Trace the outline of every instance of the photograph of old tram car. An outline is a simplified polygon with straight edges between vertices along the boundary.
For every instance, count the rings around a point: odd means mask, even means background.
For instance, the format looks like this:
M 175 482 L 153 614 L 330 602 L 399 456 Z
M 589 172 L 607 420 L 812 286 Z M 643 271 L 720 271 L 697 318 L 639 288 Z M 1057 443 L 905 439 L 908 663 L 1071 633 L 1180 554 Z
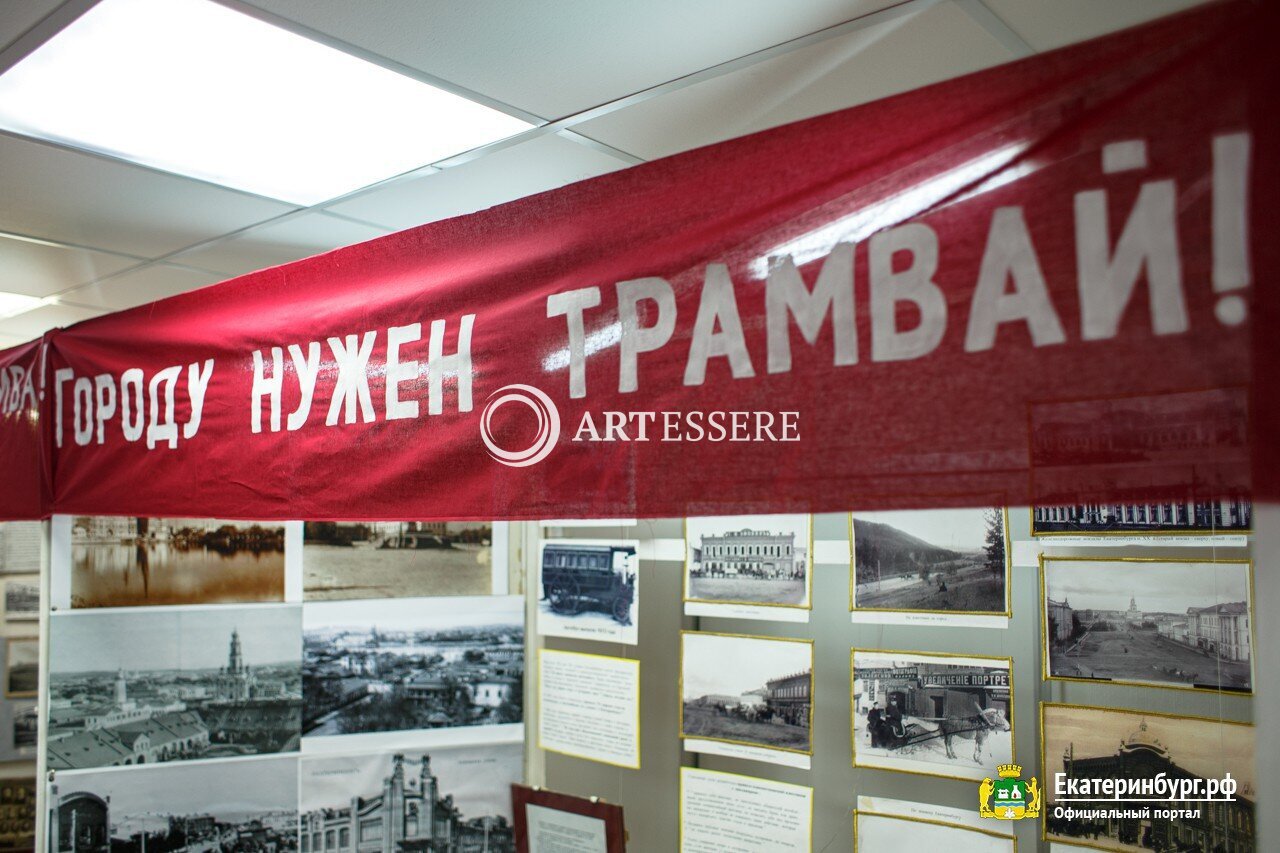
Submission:
M 554 613 L 569 617 L 588 610 L 606 611 L 620 625 L 630 624 L 636 577 L 636 548 L 631 546 L 566 542 L 562 543 L 546 543 L 543 550 L 541 573 L 543 596 Z

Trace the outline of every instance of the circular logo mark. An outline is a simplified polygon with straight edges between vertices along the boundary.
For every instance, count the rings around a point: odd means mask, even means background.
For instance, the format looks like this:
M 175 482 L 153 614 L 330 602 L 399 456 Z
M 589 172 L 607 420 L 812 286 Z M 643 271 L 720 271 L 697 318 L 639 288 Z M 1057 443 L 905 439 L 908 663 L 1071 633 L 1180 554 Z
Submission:
M 491 395 L 482 412 L 480 425 L 481 437 L 491 457 L 502 464 L 512 467 L 526 467 L 542 461 L 555 448 L 560 436 L 560 416 L 554 402 L 540 389 L 525 384 L 512 384 L 499 389 Z M 537 435 L 529 448 L 512 451 L 499 447 L 494 440 L 491 431 L 491 420 L 495 412 L 504 405 L 513 402 L 518 402 L 530 408 L 537 418 Z

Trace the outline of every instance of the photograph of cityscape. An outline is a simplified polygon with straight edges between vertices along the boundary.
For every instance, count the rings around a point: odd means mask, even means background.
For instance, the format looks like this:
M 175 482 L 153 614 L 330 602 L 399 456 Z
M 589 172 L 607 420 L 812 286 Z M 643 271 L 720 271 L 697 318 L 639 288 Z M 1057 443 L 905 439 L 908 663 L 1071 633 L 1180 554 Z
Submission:
M 513 853 L 516 849 L 512 826 L 511 784 L 523 781 L 523 748 L 517 743 L 471 748 L 438 749 L 419 754 L 387 753 L 302 758 L 301 765 L 300 853 L 340 853 L 353 850 L 432 851 L 436 853 Z
M 855 577 L 851 589 L 851 610 L 916 611 L 1000 615 L 1009 614 L 1008 588 L 1009 550 L 1005 511 L 1001 508 L 977 508 L 853 513 L 852 520 Z
M 1132 784 L 1161 777 L 1185 783 L 1232 778 L 1238 786 L 1229 800 L 1221 793 L 1212 801 L 1178 801 L 1173 809 L 1150 808 L 1150 817 L 1139 817 L 1149 803 L 1116 802 L 1109 798 L 1101 802 L 1073 796 L 1071 806 L 1088 817 L 1070 818 L 1053 816 L 1060 799 L 1057 784 L 1044 784 L 1044 828 L 1047 839 L 1112 851 L 1229 851 L 1233 853 L 1255 853 L 1255 808 L 1257 801 L 1255 778 L 1255 733 L 1252 725 L 1195 717 L 1184 717 L 1127 710 L 1041 703 L 1042 771 L 1049 781 L 1064 773 L 1063 788 L 1074 788 L 1077 780 L 1125 779 Z
M 1166 687 L 1191 687 L 1248 693 L 1253 690 L 1252 565 L 1249 561 L 1166 561 L 1137 559 L 1043 558 L 1042 565 L 1044 665 L 1046 678 L 1123 682 Z
M 359 734 L 374 732 L 517 724 L 523 721 L 524 621 L 523 598 L 516 595 L 452 598 L 419 598 L 382 601 L 313 602 L 304 605 L 303 730 L 307 737 Z
M 490 522 L 411 522 L 305 522 L 303 537 L 304 594 L 306 601 L 438 596 L 445 595 L 486 595 L 493 592 L 494 559 L 500 560 L 499 570 L 505 572 L 505 553 L 495 555 L 493 546 L 494 524 Z
M 1253 510 L 1251 502 L 1245 499 L 1225 499 L 1213 501 L 1171 501 L 1137 504 L 1085 504 L 1032 507 L 1032 536 L 1129 534 L 1140 535 L 1201 534 L 1212 535 L 1245 533 L 1251 531 Z
M 854 811 L 854 853 L 877 853 L 898 849 L 909 837 L 911 846 L 926 850 L 944 850 L 948 853 L 1016 853 L 1013 837 L 977 828 L 894 815 Z
M 39 619 L 40 597 L 39 578 L 30 580 L 13 578 L 4 579 L 3 602 L 5 619 L 9 621 L 33 621 Z
M 39 638 L 19 638 L 11 637 L 5 640 L 6 651 L 5 660 L 5 696 L 11 698 L 36 697 L 38 690 L 39 666 Z
M 686 564 L 685 597 L 687 601 L 784 606 L 799 608 L 810 608 L 810 578 L 811 517 L 803 514 L 788 515 L 729 516 L 688 518 L 685 523 Z
M 297 751 L 301 724 L 301 605 L 258 605 L 252 606 L 56 613 L 51 618 L 47 766 L 56 770 L 133 765 Z
M 94 516 L 73 516 L 71 528 L 70 605 L 73 609 L 151 605 L 275 602 L 284 601 L 285 573 L 285 529 L 283 523 L 260 523 L 202 518 L 150 518 Z
M 681 736 L 811 754 L 813 646 L 810 641 L 692 632 L 682 631 L 681 679 Z
M 153 853 L 185 851 L 205 853 L 288 853 L 297 849 L 298 791 L 298 759 L 292 756 L 211 762 L 197 766 L 168 765 L 59 774 L 48 786 L 45 806 L 50 816 L 47 831 L 49 853 Z
M 853 765 L 978 781 L 996 775 L 996 766 L 1014 761 L 1011 660 L 1007 659 L 939 654 L 856 649 L 851 652 Z

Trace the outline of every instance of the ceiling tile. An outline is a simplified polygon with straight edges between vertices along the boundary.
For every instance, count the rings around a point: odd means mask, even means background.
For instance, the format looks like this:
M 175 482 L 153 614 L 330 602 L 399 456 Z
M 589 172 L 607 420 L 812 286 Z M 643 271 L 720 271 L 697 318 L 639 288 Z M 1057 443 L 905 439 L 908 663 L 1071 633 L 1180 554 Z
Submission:
M 216 283 L 227 277 L 213 273 L 202 273 L 161 264 L 156 264 L 136 271 L 126 273 L 82 286 L 61 295 L 60 299 L 77 305 L 99 308 L 105 311 L 123 310 Z
M 1044 51 L 1096 37 L 1201 4 L 1207 0 L 1163 0 L 1157 3 L 1145 0 L 1020 0 L 984 0 L 985 4 L 1037 51 Z
M 32 27 L 58 7 L 64 0 L 8 0 L 8 2 L 0 2 L 0 50 L 10 45 Z
M 0 319 L 0 335 L 6 335 L 18 338 L 13 343 L 34 339 L 51 329 L 65 327 L 98 316 L 104 312 L 84 307 L 56 304 L 52 304 L 6 319 Z
M 366 221 L 378 223 L 397 230 L 472 212 L 622 168 L 629 165 L 617 158 L 557 135 L 548 134 L 435 173 L 399 182 L 334 205 L 331 209 Z
M 253 229 L 237 237 L 175 256 L 173 260 L 205 269 L 214 270 L 233 276 L 287 263 L 338 248 L 373 239 L 388 232 L 384 229 L 317 212 L 303 214 L 272 224 Z
M 7 237 L 0 235 L 0 290 L 41 297 L 48 296 L 137 264 L 137 260 L 94 251 L 45 245 Z
M 775 0 L 647 0 L 635 3 L 558 0 L 524 3 L 507 0 L 383 0 L 377 3 L 353 3 L 348 0 L 245 0 L 255 6 L 367 50 L 548 119 L 561 117 L 895 4 L 899 0 L 808 0 L 802 3 L 780 3 Z
M 272 217 L 293 209 L 288 205 L 15 136 L 0 133 L 0 230 L 143 256 L 154 257 Z
M 636 104 L 574 127 L 575 131 L 648 159 L 652 159 L 889 96 L 1010 60 L 1012 56 L 997 40 L 954 4 L 944 3 L 888 22 L 803 48 L 750 67 Z

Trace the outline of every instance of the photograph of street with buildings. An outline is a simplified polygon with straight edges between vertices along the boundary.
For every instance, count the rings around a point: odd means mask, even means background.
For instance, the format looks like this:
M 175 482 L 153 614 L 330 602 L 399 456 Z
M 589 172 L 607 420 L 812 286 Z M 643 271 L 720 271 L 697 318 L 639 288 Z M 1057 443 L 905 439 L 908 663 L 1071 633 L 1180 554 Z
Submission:
M 1006 614 L 1009 610 L 1007 593 L 1009 562 L 1005 512 L 1002 508 L 857 512 L 852 515 L 855 572 L 851 610 L 921 611 L 984 614 Z
M 56 613 L 50 620 L 48 739 L 48 767 L 58 770 L 147 764 L 297 751 L 301 724 L 301 605 L 258 605 L 249 606 Z
M 304 733 L 307 737 L 521 723 L 523 719 L 524 621 L 523 597 L 480 597 L 399 599 L 387 601 L 313 602 L 304 605 Z
M 1032 507 L 1032 535 L 1096 535 L 1119 534 L 1151 535 L 1170 534 L 1235 534 L 1251 531 L 1253 510 L 1251 502 L 1244 499 L 1224 499 L 1213 501 L 1171 501 L 1137 504 L 1103 503 Z
M 239 853 L 243 851 L 286 853 L 297 849 L 298 791 L 296 756 L 211 762 L 197 766 L 168 765 L 59 774 L 48 786 L 48 850 L 123 853 L 158 853 L 162 851 L 186 851 L 208 853 Z
M 1044 784 L 1044 823 L 1047 839 L 1117 851 L 1212 851 L 1255 853 L 1255 735 L 1253 726 L 1200 718 L 1171 716 L 1135 711 L 1042 703 L 1042 770 L 1049 781 L 1064 773 L 1064 791 L 1078 780 L 1124 779 L 1135 783 L 1160 776 L 1170 780 L 1224 780 L 1228 773 L 1238 786 L 1230 797 L 1220 792 L 1214 801 L 1181 801 L 1169 803 L 1172 809 L 1155 808 L 1158 803 L 1084 799 L 1088 795 L 1071 797 L 1071 807 L 1093 815 L 1097 810 L 1108 816 L 1067 819 L 1054 816 L 1055 806 L 1065 806 L 1067 798 L 1059 795 L 1056 784 Z M 1149 810 L 1151 817 L 1136 816 Z
M 681 737 L 714 740 L 811 754 L 813 651 L 812 642 L 683 631 L 681 665 Z
M 811 570 L 811 516 L 796 514 L 790 515 L 728 516 L 687 518 L 685 525 L 686 561 L 685 596 L 687 600 L 702 602 L 777 605 L 804 608 L 810 607 Z
M 70 607 L 81 608 L 228 603 L 280 602 L 284 600 L 285 572 L 285 529 L 283 523 L 263 523 L 204 518 L 155 518 L 92 516 L 75 516 L 71 528 Z
M 995 776 L 998 764 L 1013 762 L 1012 673 L 1008 659 L 865 650 L 852 651 L 853 760 L 855 765 L 976 780 Z
M 4 618 L 8 621 L 33 621 L 39 619 L 40 595 L 39 577 L 30 579 L 6 578 L 3 585 L 4 605 Z
M 441 853 L 515 853 L 510 786 L 523 778 L 523 745 L 512 743 L 479 747 L 443 748 L 417 753 L 383 753 L 302 758 L 301 765 L 301 850 L 307 853 L 364 849 L 381 842 L 380 849 L 437 851 Z
M 1245 561 L 1233 562 L 1047 558 L 1043 558 L 1043 627 L 1045 677 L 1097 680 L 1245 692 L 1252 692 L 1253 635 L 1252 630 L 1251 564 Z
M 490 522 L 305 522 L 303 537 L 304 596 L 307 601 L 490 594 L 493 590 L 494 560 L 493 536 L 494 524 Z M 500 568 L 505 567 L 505 554 L 499 554 Z

